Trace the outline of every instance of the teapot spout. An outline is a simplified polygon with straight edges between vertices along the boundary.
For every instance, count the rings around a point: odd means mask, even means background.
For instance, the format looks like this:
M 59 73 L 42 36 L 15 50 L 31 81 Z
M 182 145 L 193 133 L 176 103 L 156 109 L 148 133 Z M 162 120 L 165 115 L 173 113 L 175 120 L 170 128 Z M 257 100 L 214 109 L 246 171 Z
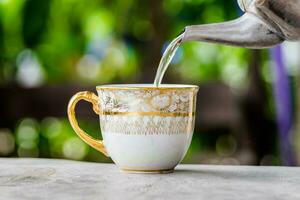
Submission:
M 187 26 L 183 34 L 182 42 L 189 41 L 201 41 L 222 44 L 242 47 L 255 49 L 268 48 L 276 45 L 284 41 L 284 39 L 279 33 L 278 35 L 278 30 L 273 29 L 273 28 L 254 14 L 250 13 L 246 13 L 238 19 L 223 23 L 209 24 L 205 25 L 201 25 Z

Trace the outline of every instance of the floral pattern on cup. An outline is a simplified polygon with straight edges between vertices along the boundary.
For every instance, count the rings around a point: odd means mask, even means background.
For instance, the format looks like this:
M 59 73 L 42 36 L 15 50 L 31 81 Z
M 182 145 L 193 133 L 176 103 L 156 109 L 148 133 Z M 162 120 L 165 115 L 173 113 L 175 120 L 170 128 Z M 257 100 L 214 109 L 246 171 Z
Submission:
M 195 93 L 193 91 L 187 90 L 180 91 L 176 90 L 159 91 L 155 90 L 136 91 L 132 90 L 122 90 L 110 92 L 111 91 L 99 90 L 100 105 L 101 109 L 106 112 L 163 112 L 170 113 L 174 112 L 179 113 L 187 113 L 191 112 L 191 106 L 189 100 L 194 97 Z

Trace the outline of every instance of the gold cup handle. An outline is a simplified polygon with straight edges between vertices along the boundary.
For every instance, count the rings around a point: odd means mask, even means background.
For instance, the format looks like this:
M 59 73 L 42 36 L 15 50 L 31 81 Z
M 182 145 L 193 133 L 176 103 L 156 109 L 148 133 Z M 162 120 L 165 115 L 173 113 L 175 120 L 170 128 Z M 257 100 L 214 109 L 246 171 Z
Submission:
M 84 92 L 80 92 L 74 95 L 70 100 L 68 106 L 68 116 L 70 123 L 72 127 L 76 133 L 82 140 L 95 149 L 101 152 L 106 156 L 109 157 L 109 156 L 103 143 L 103 141 L 94 139 L 90 136 L 84 131 L 80 128 L 76 119 L 75 108 L 77 104 L 80 100 L 84 100 L 89 102 L 92 103 L 94 112 L 97 114 L 101 113 L 100 112 L 98 100 L 98 98 L 93 92 L 85 91 Z

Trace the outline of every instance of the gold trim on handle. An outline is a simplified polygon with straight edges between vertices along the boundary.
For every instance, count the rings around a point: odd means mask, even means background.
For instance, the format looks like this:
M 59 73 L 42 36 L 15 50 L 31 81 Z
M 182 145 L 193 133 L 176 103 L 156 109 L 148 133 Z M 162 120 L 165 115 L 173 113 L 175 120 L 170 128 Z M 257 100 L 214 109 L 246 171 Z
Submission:
M 80 100 L 84 100 L 89 102 L 92 103 L 94 112 L 100 115 L 100 111 L 98 102 L 98 98 L 94 93 L 87 91 L 83 91 L 85 92 L 80 92 L 74 95 L 70 100 L 68 106 L 68 116 L 70 123 L 72 127 L 76 133 L 81 139 L 92 147 L 104 154 L 105 156 L 109 157 L 105 148 L 103 141 L 94 139 L 85 132 L 80 128 L 76 119 L 75 109 L 76 105 Z

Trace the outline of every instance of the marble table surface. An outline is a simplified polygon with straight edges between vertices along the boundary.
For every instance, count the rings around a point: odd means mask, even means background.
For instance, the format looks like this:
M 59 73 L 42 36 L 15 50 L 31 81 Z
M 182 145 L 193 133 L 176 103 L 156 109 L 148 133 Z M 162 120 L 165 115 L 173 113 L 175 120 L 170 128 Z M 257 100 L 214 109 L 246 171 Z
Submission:
M 18 199 L 27 200 L 43 199 L 60 200 L 58 199 L 71 200 L 89 199 L 93 200 L 98 199 L 104 200 L 109 199 L 166 199 L 171 200 L 176 199 L 219 200 L 246 200 L 250 199 L 261 200 L 277 199 L 282 200 L 300 199 L 300 168 L 276 167 L 227 166 L 201 165 L 179 165 L 173 174 L 128 174 L 120 172 L 116 166 L 111 164 L 105 164 L 48 159 L 33 159 L 3 158 L 0 161 L 0 200 Z

